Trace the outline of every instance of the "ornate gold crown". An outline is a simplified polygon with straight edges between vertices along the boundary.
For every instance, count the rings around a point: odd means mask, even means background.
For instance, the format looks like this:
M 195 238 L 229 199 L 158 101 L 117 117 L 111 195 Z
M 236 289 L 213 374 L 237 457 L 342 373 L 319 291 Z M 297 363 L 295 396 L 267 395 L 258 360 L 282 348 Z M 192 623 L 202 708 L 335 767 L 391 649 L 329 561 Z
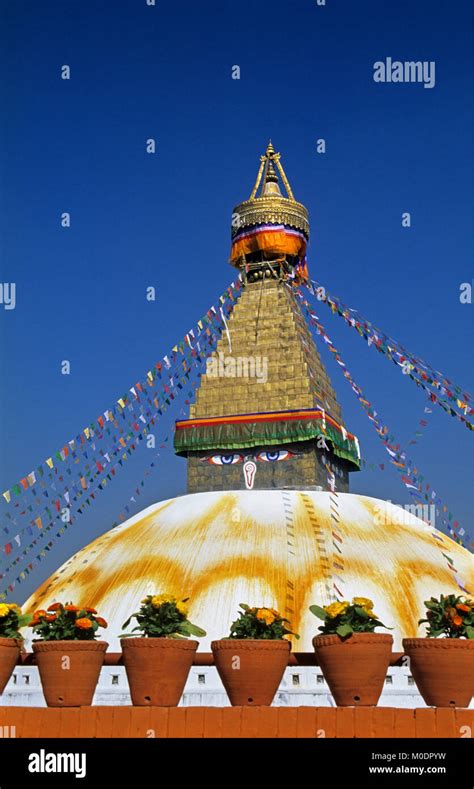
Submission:
M 289 183 L 280 161 L 280 153 L 275 152 L 270 140 L 264 155 L 260 157 L 260 166 L 255 185 L 249 198 L 233 208 L 232 237 L 244 228 L 261 224 L 284 224 L 295 228 L 301 231 L 309 238 L 309 221 L 308 212 L 304 205 L 295 200 Z M 287 197 L 283 196 L 280 190 L 275 164 L 280 175 L 286 191 Z M 260 195 L 256 195 L 260 186 Z

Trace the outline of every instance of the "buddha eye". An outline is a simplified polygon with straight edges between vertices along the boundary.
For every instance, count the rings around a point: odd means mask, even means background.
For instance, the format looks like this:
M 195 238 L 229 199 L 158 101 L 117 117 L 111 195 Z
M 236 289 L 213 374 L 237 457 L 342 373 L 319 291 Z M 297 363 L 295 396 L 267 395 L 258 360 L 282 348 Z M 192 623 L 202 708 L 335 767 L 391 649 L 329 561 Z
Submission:
M 217 454 L 204 459 L 213 465 L 232 465 L 243 461 L 243 456 L 234 452 L 233 454 Z
M 288 450 L 275 450 L 273 451 L 262 451 L 257 454 L 257 460 L 262 461 L 270 462 L 274 462 L 284 460 L 294 456 L 294 454 Z

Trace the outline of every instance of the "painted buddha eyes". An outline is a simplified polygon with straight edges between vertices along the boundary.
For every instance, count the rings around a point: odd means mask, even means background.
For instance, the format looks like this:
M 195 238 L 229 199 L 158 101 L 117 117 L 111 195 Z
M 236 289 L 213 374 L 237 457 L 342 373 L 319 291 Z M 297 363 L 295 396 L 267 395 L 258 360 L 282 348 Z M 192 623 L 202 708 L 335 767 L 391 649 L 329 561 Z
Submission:
M 232 465 L 244 462 L 247 456 L 239 453 L 234 453 L 232 454 L 216 454 L 203 459 L 212 465 Z M 257 452 L 253 459 L 257 461 L 274 462 L 288 459 L 295 456 L 295 453 L 293 453 L 288 450 L 278 450 L 270 451 L 269 450 Z
M 266 450 L 258 453 L 255 459 L 270 462 L 274 462 L 288 459 L 290 457 L 294 457 L 294 453 L 287 450 L 278 450 L 270 451 Z
M 216 465 L 232 465 L 241 462 L 243 462 L 244 458 L 242 455 L 234 453 L 235 454 L 217 454 L 206 458 L 207 462 Z

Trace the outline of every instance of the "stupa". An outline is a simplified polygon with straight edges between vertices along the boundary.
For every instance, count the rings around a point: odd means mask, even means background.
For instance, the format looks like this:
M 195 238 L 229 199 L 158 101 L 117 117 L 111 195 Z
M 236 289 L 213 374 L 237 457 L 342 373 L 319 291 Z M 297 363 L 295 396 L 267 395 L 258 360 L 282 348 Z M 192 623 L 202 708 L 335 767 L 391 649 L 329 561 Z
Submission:
M 305 253 L 310 231 L 306 208 L 294 198 L 278 154 L 270 143 L 261 159 L 257 180 L 249 198 L 233 211 L 231 263 L 240 270 L 245 285 L 215 351 L 209 360 L 188 419 L 176 422 L 175 449 L 188 463 L 188 494 L 154 504 L 84 547 L 38 588 L 25 605 L 30 610 L 59 599 L 96 607 L 109 621 L 107 639 L 115 650 L 124 620 L 136 609 L 145 593 L 162 591 L 190 599 L 190 618 L 208 631 L 200 649 L 208 649 L 210 640 L 226 635 L 241 602 L 278 608 L 301 636 L 296 649 L 309 652 L 318 624 L 308 609 L 312 603 L 323 604 L 357 595 L 373 598 L 378 616 L 393 629 L 395 648 L 400 648 L 402 636 L 416 636 L 424 602 L 431 594 L 458 592 L 453 566 L 467 589 L 474 589 L 474 570 L 471 553 L 412 514 L 379 499 L 349 493 L 349 475 L 360 467 L 360 449 L 357 437 L 346 428 L 337 397 L 295 297 L 294 286 L 307 277 Z
M 261 162 L 256 184 L 249 199 L 235 207 L 233 213 L 231 263 L 240 269 L 245 281 L 245 287 L 215 352 L 209 360 L 188 419 L 176 423 L 175 445 L 177 452 L 188 457 L 188 491 L 192 493 L 215 490 L 254 489 L 327 489 L 328 475 L 336 477 L 338 490 L 349 491 L 349 472 L 359 469 L 359 445 L 356 437 L 346 430 L 335 393 L 290 285 L 306 275 L 305 255 L 309 232 L 307 209 L 295 200 L 277 153 L 270 142 Z M 276 168 L 278 167 L 287 195 L 281 195 Z

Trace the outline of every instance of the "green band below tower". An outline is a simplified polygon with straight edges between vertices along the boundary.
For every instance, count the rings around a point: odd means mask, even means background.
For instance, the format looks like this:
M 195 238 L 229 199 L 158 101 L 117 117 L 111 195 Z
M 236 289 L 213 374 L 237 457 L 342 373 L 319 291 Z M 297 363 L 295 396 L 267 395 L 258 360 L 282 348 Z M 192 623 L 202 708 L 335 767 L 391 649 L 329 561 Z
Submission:
M 335 455 L 348 461 L 355 470 L 360 468 L 360 456 L 358 440 L 321 409 L 302 409 L 297 411 L 275 412 L 233 415 L 224 417 L 212 417 L 177 421 L 174 442 L 175 451 L 180 456 L 188 453 L 218 448 L 224 450 L 242 449 L 266 446 L 274 446 L 317 439 L 321 437 L 330 445 Z

